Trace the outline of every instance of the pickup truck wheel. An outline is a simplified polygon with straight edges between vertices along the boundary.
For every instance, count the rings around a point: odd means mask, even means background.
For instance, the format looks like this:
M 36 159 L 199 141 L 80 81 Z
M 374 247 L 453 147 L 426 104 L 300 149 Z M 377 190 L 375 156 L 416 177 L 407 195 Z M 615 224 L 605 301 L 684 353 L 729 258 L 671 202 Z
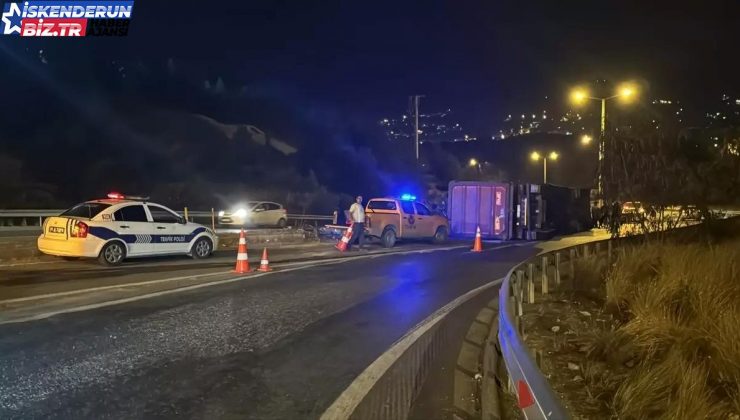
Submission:
M 394 230 L 389 228 L 384 231 L 381 237 L 381 241 L 383 246 L 386 248 L 391 248 L 395 245 L 396 241 L 396 234 Z
M 434 236 L 433 238 L 433 242 L 437 244 L 445 243 L 447 241 L 448 237 L 448 232 L 446 227 L 442 226 L 440 226 L 436 231 Z

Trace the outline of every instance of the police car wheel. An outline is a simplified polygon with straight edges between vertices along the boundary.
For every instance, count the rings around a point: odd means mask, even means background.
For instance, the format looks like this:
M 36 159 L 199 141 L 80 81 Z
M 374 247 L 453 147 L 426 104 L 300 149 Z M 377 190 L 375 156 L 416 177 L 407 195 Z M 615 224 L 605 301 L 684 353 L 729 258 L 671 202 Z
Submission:
M 109 243 L 105 245 L 101 251 L 99 256 L 99 260 L 102 264 L 112 266 L 119 265 L 124 260 L 126 253 L 125 246 L 118 241 L 114 241 Z
M 210 256 L 212 252 L 212 246 L 211 241 L 206 238 L 201 238 L 195 242 L 191 251 L 191 255 L 193 258 L 200 259 L 206 258 Z

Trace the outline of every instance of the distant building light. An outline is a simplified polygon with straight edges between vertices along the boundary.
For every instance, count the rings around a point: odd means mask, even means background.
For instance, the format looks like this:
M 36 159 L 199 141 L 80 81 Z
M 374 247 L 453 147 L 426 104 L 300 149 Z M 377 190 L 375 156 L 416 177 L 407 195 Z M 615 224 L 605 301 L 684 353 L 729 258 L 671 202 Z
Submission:
M 535 119 L 536 117 L 536 115 L 534 114 L 532 114 L 532 119 Z
M 547 115 L 545 114 L 543 114 L 542 118 L 543 120 L 547 119 Z
M 521 119 L 525 119 L 526 117 L 523 113 L 521 116 Z

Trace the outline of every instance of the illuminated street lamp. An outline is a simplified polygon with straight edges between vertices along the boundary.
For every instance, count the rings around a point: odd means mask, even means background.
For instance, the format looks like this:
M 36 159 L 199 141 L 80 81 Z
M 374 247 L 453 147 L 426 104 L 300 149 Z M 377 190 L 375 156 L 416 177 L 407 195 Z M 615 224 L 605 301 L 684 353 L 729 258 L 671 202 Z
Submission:
M 533 151 L 530 155 L 530 159 L 535 162 L 536 162 L 542 159 L 543 163 L 543 184 L 547 184 L 547 163 L 548 159 L 552 161 L 556 161 L 558 159 L 559 155 L 557 152 L 553 151 L 547 156 L 541 155 L 538 151 Z
M 586 134 L 584 134 L 581 138 L 581 144 L 585 146 L 590 144 L 592 140 L 592 138 L 590 135 Z
M 603 201 L 603 164 L 605 152 L 606 105 L 606 102 L 612 99 L 619 98 L 622 103 L 630 103 L 637 95 L 637 88 L 635 84 L 629 83 L 621 83 L 617 89 L 617 94 L 606 97 L 592 97 L 586 88 L 580 87 L 573 89 L 570 94 L 571 102 L 575 105 L 582 105 L 588 100 L 596 100 L 601 102 L 600 136 L 598 154 L 598 168 L 597 183 L 598 199 Z M 586 144 L 584 140 L 585 135 L 581 143 Z
M 468 163 L 468 166 L 477 168 L 479 174 L 483 173 L 482 172 L 482 169 L 479 161 L 476 160 L 478 159 L 472 158 L 471 158 Z

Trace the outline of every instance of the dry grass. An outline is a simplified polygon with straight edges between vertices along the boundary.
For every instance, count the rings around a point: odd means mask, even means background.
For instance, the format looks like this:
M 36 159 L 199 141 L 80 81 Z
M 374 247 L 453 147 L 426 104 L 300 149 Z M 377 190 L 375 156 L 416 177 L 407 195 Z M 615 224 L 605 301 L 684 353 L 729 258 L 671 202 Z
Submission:
M 574 264 L 574 279 L 578 279 L 572 283 L 572 289 L 577 293 L 596 301 L 603 302 L 604 297 L 605 277 L 608 267 L 608 262 L 605 258 L 601 258 L 592 254 L 591 256 L 578 259 Z
M 595 332 L 588 340 L 587 359 L 613 366 L 628 364 L 633 367 L 627 379 L 618 384 L 589 375 L 585 378 L 588 386 L 606 390 L 616 386 L 610 405 L 619 419 L 739 419 L 740 411 L 740 277 L 740 242 L 734 241 L 717 246 L 656 244 L 633 248 L 620 257 L 605 275 L 606 310 L 618 319 L 611 330 Z M 601 269 L 591 261 L 586 261 L 582 272 L 592 276 Z

